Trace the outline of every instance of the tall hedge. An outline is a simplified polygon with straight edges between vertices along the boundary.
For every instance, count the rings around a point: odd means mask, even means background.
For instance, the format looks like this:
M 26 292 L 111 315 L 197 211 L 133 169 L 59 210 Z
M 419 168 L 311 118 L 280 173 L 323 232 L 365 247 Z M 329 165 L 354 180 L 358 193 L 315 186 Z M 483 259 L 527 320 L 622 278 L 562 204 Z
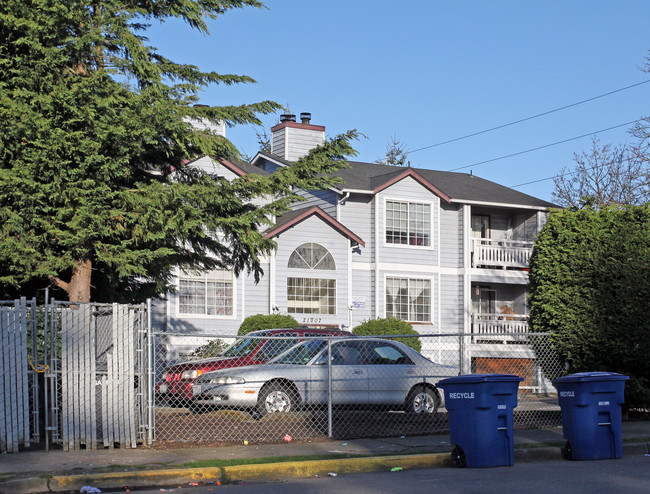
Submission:
M 410 323 L 396 318 L 386 318 L 382 319 L 374 319 L 365 321 L 353 328 L 352 333 L 359 336 L 387 336 L 418 335 L 419 333 L 413 329 Z M 420 352 L 421 348 L 421 343 L 419 338 L 397 337 L 399 338 L 389 338 L 401 342 Z
M 245 335 L 253 331 L 266 329 L 287 328 L 299 327 L 299 323 L 291 316 L 287 315 L 274 314 L 268 315 L 258 314 L 245 318 L 238 331 L 238 335 Z
M 648 407 L 650 403 L 650 208 L 646 206 L 626 206 L 628 207 L 553 211 L 538 238 L 530 262 L 530 323 L 532 332 L 551 332 L 550 344 L 567 367 L 566 373 L 589 371 L 608 371 L 630 375 L 630 381 L 626 386 L 626 403 L 628 407 Z

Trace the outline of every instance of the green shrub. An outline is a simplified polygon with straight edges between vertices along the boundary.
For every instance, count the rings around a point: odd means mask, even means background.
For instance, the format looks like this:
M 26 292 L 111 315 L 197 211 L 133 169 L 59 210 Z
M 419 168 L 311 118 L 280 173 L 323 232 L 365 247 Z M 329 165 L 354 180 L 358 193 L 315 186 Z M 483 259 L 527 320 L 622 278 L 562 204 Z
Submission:
M 192 352 L 191 356 L 194 357 L 205 358 L 214 357 L 221 354 L 225 350 L 226 346 L 224 342 L 219 339 L 214 339 L 216 340 L 211 340 L 207 343 L 203 345 L 198 347 Z
M 627 206 L 593 209 L 553 211 L 537 239 L 530 262 L 530 326 L 532 332 L 549 332 L 550 337 L 542 350 L 546 352 L 551 348 L 566 366 L 566 373 L 589 371 L 609 371 L 627 375 L 631 378 L 626 385 L 625 396 L 626 406 L 633 408 L 647 408 L 650 404 L 650 263 L 650 206 Z M 549 379 L 559 376 L 541 360 L 541 365 Z
M 238 335 L 245 335 L 253 331 L 266 329 L 287 328 L 297 327 L 299 324 L 292 316 L 276 314 L 269 315 L 257 314 L 246 318 L 242 323 L 238 331 Z
M 376 319 L 365 321 L 359 325 L 352 329 L 352 333 L 359 336 L 382 336 L 405 335 L 418 335 L 418 332 L 413 329 L 410 323 L 396 318 L 387 318 L 383 319 Z M 421 347 L 421 343 L 419 338 L 399 337 L 401 338 L 391 338 L 389 339 L 399 341 L 409 346 L 420 353 Z

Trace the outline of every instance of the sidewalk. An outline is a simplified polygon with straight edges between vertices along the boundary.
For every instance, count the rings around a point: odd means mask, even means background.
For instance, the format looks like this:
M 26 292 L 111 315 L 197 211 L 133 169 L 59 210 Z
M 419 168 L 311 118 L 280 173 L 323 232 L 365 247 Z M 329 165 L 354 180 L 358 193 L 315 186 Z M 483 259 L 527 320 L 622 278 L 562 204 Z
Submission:
M 149 486 L 187 486 L 191 481 L 205 484 L 219 480 L 259 480 L 383 470 L 394 468 L 428 468 L 449 465 L 451 448 L 448 435 L 431 435 L 425 436 L 300 443 L 266 444 L 255 444 L 220 447 L 195 447 L 183 449 L 151 449 L 147 448 L 112 450 L 54 451 L 31 451 L 0 456 L 0 492 L 8 494 L 79 491 L 83 485 L 103 489 L 118 489 L 122 486 L 138 487 Z M 561 448 L 564 444 L 561 428 L 546 430 L 514 430 L 515 462 L 561 459 Z M 222 460 L 291 457 L 303 457 L 309 455 L 331 456 L 340 455 L 349 457 L 325 460 L 254 464 L 224 467 L 190 468 L 181 466 L 195 461 L 217 459 Z M 623 422 L 624 456 L 650 453 L 650 421 Z

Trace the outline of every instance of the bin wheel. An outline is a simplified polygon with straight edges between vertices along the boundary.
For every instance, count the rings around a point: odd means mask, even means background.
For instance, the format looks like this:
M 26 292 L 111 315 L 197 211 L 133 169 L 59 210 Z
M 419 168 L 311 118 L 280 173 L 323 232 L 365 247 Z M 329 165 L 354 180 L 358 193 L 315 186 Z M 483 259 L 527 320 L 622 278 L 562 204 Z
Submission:
M 462 468 L 466 467 L 466 459 L 465 454 L 463 450 L 460 446 L 456 445 L 452 451 L 451 455 L 452 457 L 452 462 L 454 466 L 458 468 Z
M 561 449 L 562 457 L 567 460 L 573 460 L 573 456 L 570 442 L 568 441 L 567 441 L 564 447 Z

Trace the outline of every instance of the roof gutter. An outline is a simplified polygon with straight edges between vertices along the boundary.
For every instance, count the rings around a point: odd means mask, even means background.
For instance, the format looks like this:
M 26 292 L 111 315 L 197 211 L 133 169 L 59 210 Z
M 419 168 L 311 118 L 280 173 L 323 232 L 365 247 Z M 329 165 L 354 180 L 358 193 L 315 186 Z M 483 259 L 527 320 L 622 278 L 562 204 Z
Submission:
M 553 205 L 545 206 L 538 206 L 517 204 L 492 202 L 471 200 L 459 199 L 451 199 L 450 202 L 453 203 L 473 205 L 478 205 L 496 207 L 527 209 L 541 211 L 545 211 L 549 209 L 554 207 Z

